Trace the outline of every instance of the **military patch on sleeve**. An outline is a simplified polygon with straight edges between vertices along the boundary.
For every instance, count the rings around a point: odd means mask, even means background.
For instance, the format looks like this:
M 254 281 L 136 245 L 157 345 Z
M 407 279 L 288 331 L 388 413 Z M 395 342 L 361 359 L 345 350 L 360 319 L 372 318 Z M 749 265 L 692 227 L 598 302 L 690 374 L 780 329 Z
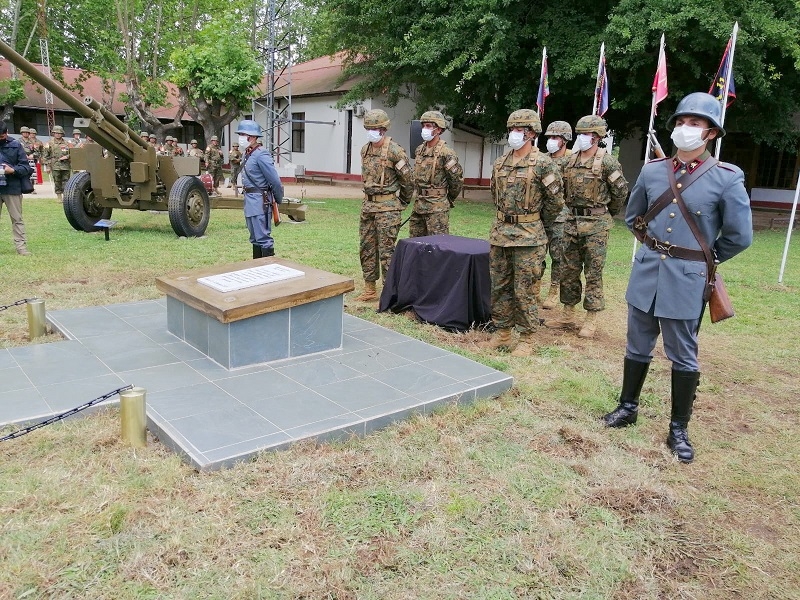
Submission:
M 403 172 L 404 171 L 408 168 L 408 165 L 405 159 L 402 159 L 396 163 L 395 166 L 396 170 Z
M 542 182 L 545 187 L 549 187 L 553 182 L 556 178 L 554 174 L 552 173 L 549 174 L 543 178 Z
M 453 156 L 445 165 L 445 169 L 452 171 L 454 171 L 458 163 L 457 159 Z
M 625 183 L 623 176 L 621 171 L 616 170 L 610 174 L 609 179 L 609 183 L 617 187 L 622 187 Z

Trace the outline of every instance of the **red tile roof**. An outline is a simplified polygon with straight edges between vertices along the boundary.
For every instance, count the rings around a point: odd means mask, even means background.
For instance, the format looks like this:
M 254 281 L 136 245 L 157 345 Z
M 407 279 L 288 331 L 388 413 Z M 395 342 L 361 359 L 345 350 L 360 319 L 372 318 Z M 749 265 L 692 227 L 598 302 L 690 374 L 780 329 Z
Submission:
M 337 79 L 341 76 L 343 65 L 343 54 L 339 54 L 331 56 L 325 56 L 292 66 L 291 75 L 291 97 L 329 95 L 334 94 L 339 95 L 349 91 L 358 80 L 358 78 L 350 78 L 340 85 L 336 85 Z M 266 80 L 260 85 L 260 89 L 266 89 Z M 285 92 L 278 91 L 278 96 L 285 96 Z

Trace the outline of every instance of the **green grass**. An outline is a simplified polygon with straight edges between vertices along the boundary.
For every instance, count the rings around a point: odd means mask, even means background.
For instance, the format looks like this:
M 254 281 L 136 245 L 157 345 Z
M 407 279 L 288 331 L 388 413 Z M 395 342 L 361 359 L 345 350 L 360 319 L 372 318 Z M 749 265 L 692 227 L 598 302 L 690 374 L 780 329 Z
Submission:
M 623 431 L 605 431 L 596 420 L 618 394 L 625 333 L 624 292 L 630 267 L 631 237 L 619 223 L 612 233 L 605 281 L 608 300 L 597 339 L 583 342 L 572 334 L 542 331 L 533 357 L 483 353 L 476 345 L 486 333 L 450 334 L 399 315 L 385 315 L 348 299 L 346 311 L 513 374 L 517 385 L 498 399 L 417 416 L 362 439 L 327 445 L 301 444 L 219 473 L 197 473 L 153 438 L 144 450 L 122 446 L 116 409 L 50 426 L 0 447 L 0 598 L 185 599 L 631 598 L 796 598 L 800 589 L 800 479 L 796 473 L 800 449 L 797 370 L 800 332 L 800 261 L 795 240 L 783 286 L 776 284 L 784 233 L 757 232 L 754 247 L 722 268 L 738 317 L 715 326 L 704 322 L 701 335 L 702 382 L 690 431 L 699 456 L 692 466 L 677 464 L 663 447 L 669 411 L 669 365 L 659 351 L 645 385 L 640 423 Z M 178 239 L 165 215 L 119 211 L 110 238 L 72 231 L 54 199 L 26 199 L 24 210 L 32 257 L 15 256 L 7 216 L 0 223 L 0 305 L 35 295 L 46 299 L 48 310 L 157 298 L 154 277 L 191 268 L 248 259 L 251 251 L 240 211 L 214 211 L 205 239 Z M 361 286 L 357 252 L 358 200 L 331 200 L 310 204 L 307 224 L 283 224 L 276 232 L 278 255 L 352 277 Z M 451 215 L 454 234 L 486 238 L 493 212 L 489 205 L 461 203 Z M 0 312 L 0 347 L 29 344 L 24 306 Z

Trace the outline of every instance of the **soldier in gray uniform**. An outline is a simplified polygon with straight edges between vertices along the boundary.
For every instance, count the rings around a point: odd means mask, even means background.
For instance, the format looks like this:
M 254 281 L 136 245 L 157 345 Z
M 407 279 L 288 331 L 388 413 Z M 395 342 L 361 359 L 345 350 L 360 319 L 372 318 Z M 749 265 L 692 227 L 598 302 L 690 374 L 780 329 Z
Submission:
M 698 331 L 704 308 L 704 293 L 707 283 L 707 267 L 701 248 L 676 202 L 667 199 L 666 208 L 644 217 L 670 187 L 669 172 L 673 172 L 684 203 L 718 262 L 724 262 L 747 248 L 752 243 L 752 217 L 742 171 L 734 165 L 716 161 L 706 149 L 709 142 L 726 134 L 721 124 L 721 104 L 710 94 L 698 92 L 684 97 L 667 124 L 678 152 L 673 158 L 652 161 L 644 166 L 634 187 L 626 211 L 626 223 L 644 243 L 636 254 L 626 295 L 628 306 L 628 326 L 622 390 L 617 408 L 602 418 L 608 427 L 622 427 L 636 423 L 640 395 L 659 332 L 662 336 L 666 356 L 672 363 L 671 386 L 671 416 L 667 444 L 680 461 L 687 463 L 695 458 L 687 431 L 700 376 L 698 358 Z

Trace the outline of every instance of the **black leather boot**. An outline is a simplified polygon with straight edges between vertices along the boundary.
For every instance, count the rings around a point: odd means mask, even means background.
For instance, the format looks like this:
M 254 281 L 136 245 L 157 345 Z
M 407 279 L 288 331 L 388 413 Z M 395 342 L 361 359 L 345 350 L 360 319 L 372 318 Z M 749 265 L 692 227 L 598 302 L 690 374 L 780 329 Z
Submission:
M 253 244 L 255 245 L 252 245 L 253 253 L 253 259 L 257 259 L 262 257 L 262 250 L 261 246 L 257 245 Z
M 270 257 L 275 255 L 274 248 L 275 247 L 271 247 L 269 248 L 262 248 L 262 257 Z
M 602 419 L 606 426 L 617 428 L 635 424 L 637 420 L 639 400 L 642 387 L 649 369 L 650 363 L 645 363 L 625 358 L 623 381 L 618 407 L 611 412 L 604 415 Z
M 672 391 L 671 396 L 672 402 L 670 428 L 667 444 L 671 451 L 677 456 L 678 460 L 684 463 L 692 463 L 695 453 L 688 436 L 687 426 L 690 419 L 700 377 L 700 373 L 693 371 L 683 371 L 673 370 L 671 380 Z

